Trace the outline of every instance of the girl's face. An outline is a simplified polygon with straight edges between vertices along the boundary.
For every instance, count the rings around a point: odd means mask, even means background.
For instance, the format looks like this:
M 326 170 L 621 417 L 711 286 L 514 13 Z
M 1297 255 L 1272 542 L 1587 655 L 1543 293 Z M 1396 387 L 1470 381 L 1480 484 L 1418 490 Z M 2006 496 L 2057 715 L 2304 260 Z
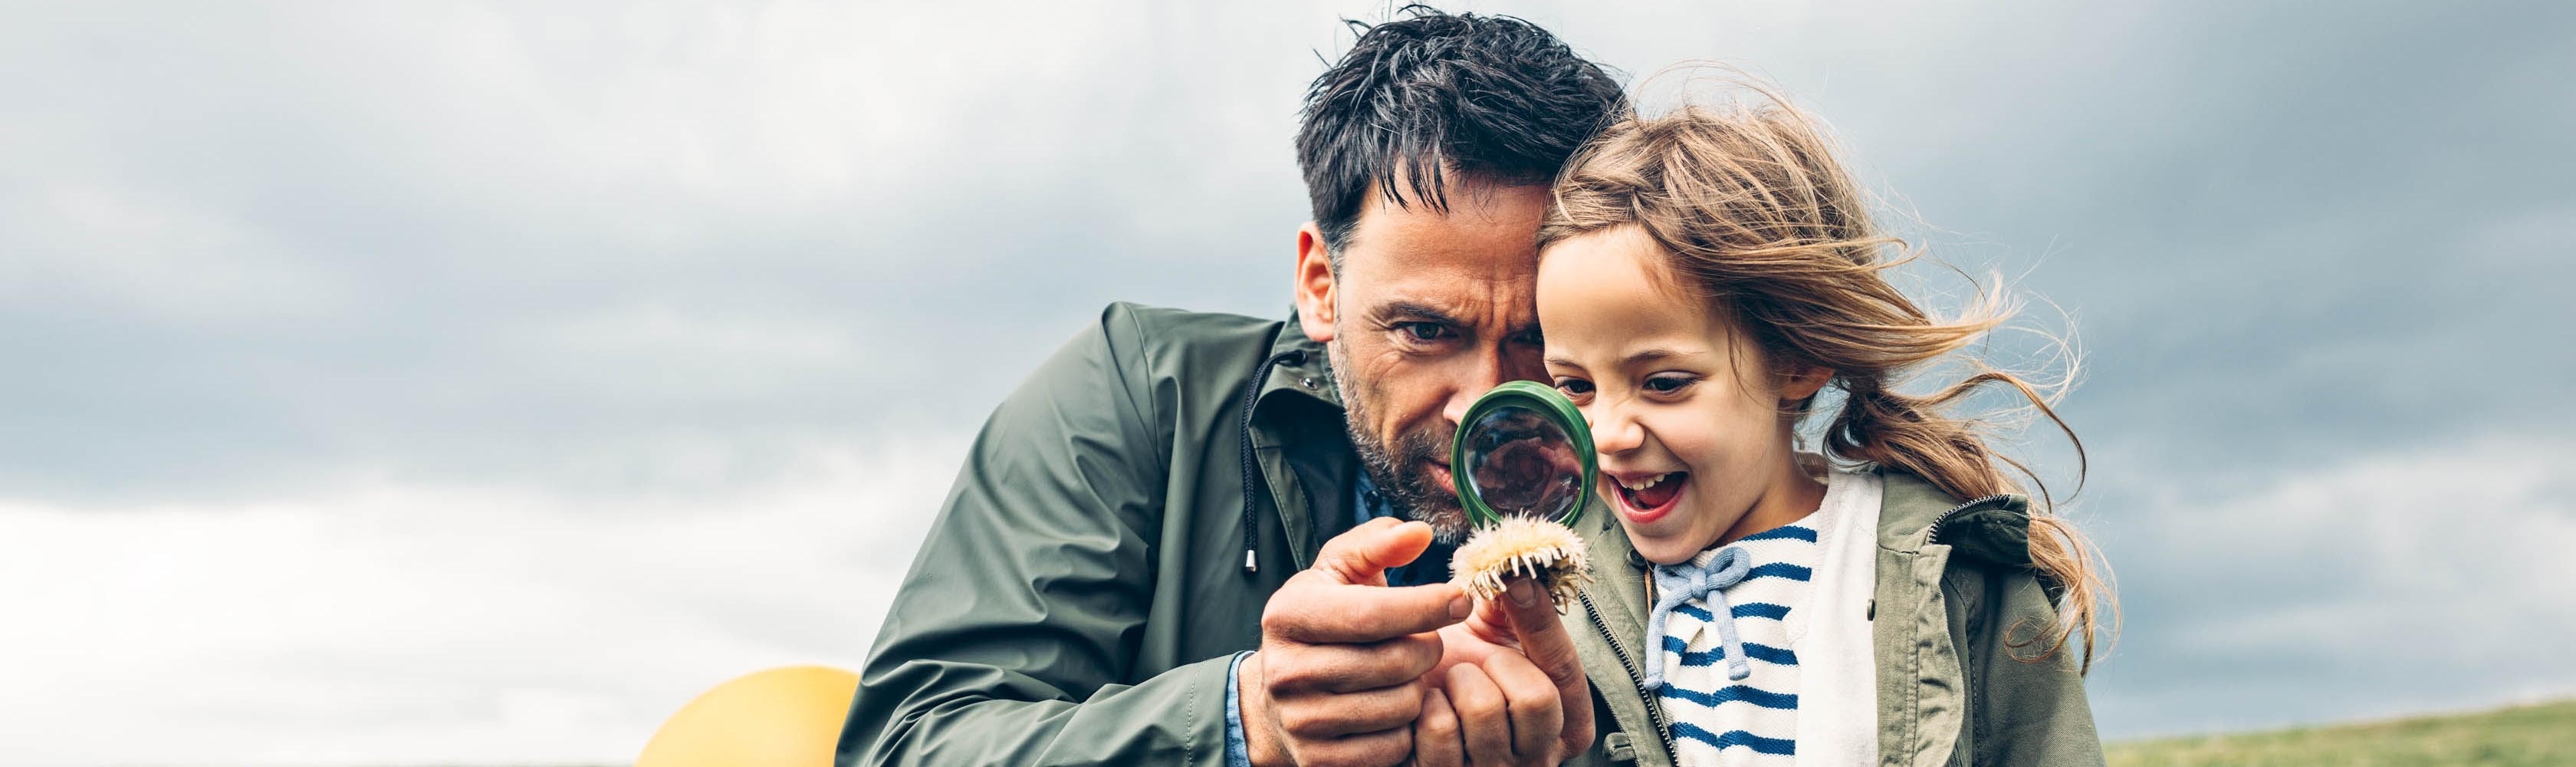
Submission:
M 1535 292 L 1548 372 L 1556 386 L 1577 404 L 1591 425 L 1600 456 L 1601 490 L 1641 556 L 1660 564 L 1676 563 L 1715 543 L 1797 520 L 1819 504 L 1823 488 L 1798 468 L 1791 453 L 1791 420 L 1782 415 L 1784 404 L 1814 394 L 1831 373 L 1816 370 L 1785 378 L 1770 370 L 1756 344 L 1748 343 L 1707 300 L 1688 295 L 1657 244 L 1636 227 L 1613 227 L 1558 241 L 1543 252 Z

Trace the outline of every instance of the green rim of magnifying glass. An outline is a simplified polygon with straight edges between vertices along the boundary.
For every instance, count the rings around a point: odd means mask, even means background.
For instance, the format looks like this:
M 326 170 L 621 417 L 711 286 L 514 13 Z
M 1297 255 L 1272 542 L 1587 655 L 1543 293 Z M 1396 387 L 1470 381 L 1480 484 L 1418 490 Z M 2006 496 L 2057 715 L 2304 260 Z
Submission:
M 1483 503 L 1471 484 L 1468 459 L 1469 427 L 1493 410 L 1508 406 L 1517 406 L 1532 410 L 1553 421 L 1567 434 L 1576 451 L 1582 470 L 1578 500 L 1557 522 L 1571 526 L 1589 505 L 1595 488 L 1596 452 L 1588 427 L 1577 407 L 1553 386 L 1525 380 L 1505 383 L 1480 396 L 1459 421 L 1460 429 L 1453 440 L 1451 469 L 1454 488 L 1471 521 L 1478 525 L 1498 523 L 1504 516 Z

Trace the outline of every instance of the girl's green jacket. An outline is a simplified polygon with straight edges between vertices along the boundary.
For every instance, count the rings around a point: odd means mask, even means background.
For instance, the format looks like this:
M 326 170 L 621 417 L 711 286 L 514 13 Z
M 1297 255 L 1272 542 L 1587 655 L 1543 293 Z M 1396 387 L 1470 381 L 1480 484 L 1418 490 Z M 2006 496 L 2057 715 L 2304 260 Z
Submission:
M 2040 648 L 2027 642 L 2055 621 L 2051 595 L 2030 568 L 2027 499 L 2008 494 L 1962 502 L 1907 473 L 1880 470 L 1885 486 L 1878 538 L 1874 598 L 1868 606 L 1876 655 L 1880 765 L 1934 767 L 1945 765 L 2101 765 L 2103 757 L 2071 646 L 2044 661 L 2028 661 Z M 1640 682 L 1646 614 L 1645 566 L 1609 513 L 1589 514 L 1576 525 L 1590 546 L 1596 573 L 1565 617 L 1595 691 L 1597 740 L 1593 749 L 1572 764 L 1673 765 L 1667 722 Z

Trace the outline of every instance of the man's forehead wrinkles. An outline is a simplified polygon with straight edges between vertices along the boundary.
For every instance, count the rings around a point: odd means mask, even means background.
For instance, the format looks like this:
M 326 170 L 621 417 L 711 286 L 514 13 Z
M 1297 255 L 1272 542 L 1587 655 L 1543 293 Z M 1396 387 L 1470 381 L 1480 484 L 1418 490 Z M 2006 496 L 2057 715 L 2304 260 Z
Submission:
M 1497 264 L 1495 279 L 1488 280 L 1485 304 L 1494 314 L 1496 324 L 1508 327 L 1514 334 L 1536 327 L 1538 323 L 1535 301 L 1535 258 L 1532 263 L 1515 271 L 1507 264 Z

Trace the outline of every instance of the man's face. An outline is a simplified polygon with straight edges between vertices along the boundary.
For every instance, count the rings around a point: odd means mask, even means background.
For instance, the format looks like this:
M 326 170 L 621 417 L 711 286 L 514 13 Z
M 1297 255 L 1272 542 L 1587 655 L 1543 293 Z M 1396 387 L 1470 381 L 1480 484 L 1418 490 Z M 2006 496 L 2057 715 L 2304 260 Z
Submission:
M 1351 436 L 1374 482 L 1402 516 L 1429 522 L 1446 542 L 1464 537 L 1468 524 L 1450 481 L 1449 450 L 1458 420 L 1475 398 L 1504 381 L 1542 379 L 1541 344 L 1534 304 L 1536 232 L 1548 202 L 1546 187 L 1467 184 L 1449 190 L 1447 212 L 1391 204 L 1375 193 L 1358 218 L 1335 274 L 1313 223 L 1301 231 L 1298 294 L 1301 322 L 1310 338 L 1327 344 Z

